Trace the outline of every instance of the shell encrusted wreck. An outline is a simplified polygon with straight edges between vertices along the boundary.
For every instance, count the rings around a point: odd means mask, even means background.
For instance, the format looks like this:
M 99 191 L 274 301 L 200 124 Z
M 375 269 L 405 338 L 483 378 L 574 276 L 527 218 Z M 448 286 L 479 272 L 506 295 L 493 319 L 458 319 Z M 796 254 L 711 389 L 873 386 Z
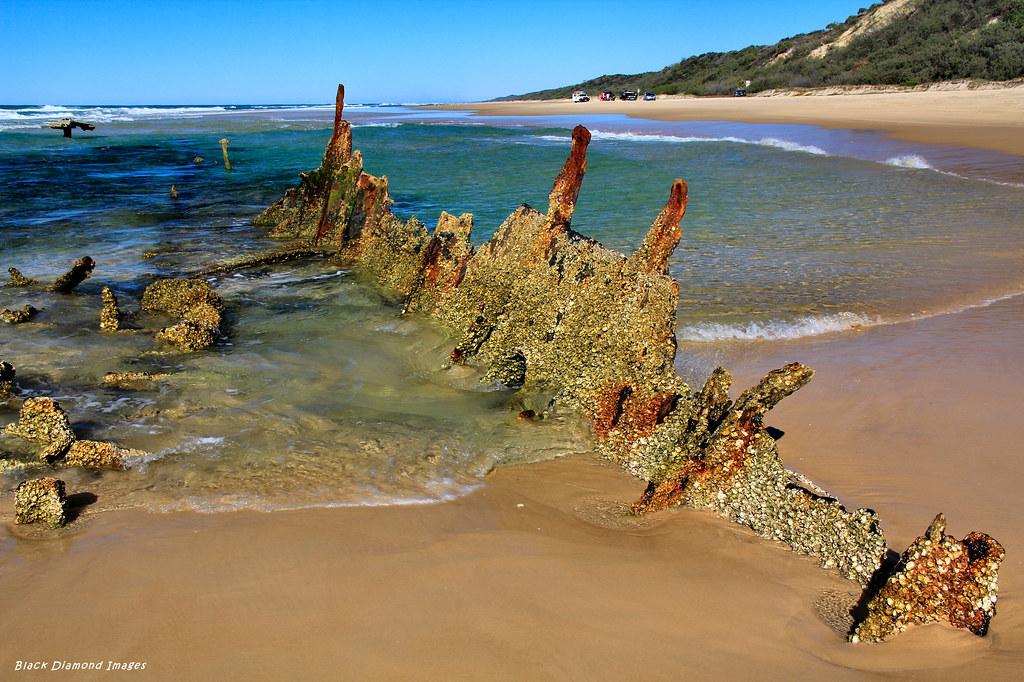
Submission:
M 21 408 L 18 421 L 7 426 L 5 430 L 6 434 L 26 439 L 44 445 L 43 449 L 39 452 L 39 459 L 45 462 L 51 463 L 62 457 L 76 440 L 67 415 L 56 400 L 43 397 L 33 397 L 24 401 Z
M 42 444 L 43 448 L 38 455 L 40 460 L 51 465 L 77 466 L 94 469 L 113 469 L 122 470 L 128 468 L 131 459 L 146 456 L 146 452 L 122 448 L 109 443 L 84 440 L 78 440 L 73 431 L 67 414 L 56 400 L 44 397 L 34 397 L 23 401 L 18 421 L 5 427 L 4 433 Z
M 998 569 L 1005 555 L 1003 546 L 985 533 L 971 532 L 962 541 L 945 534 L 946 522 L 943 514 L 938 514 L 923 536 L 915 540 L 902 555 L 899 563 L 882 588 L 868 602 L 867 615 L 856 627 L 851 637 L 852 641 L 876 642 L 885 640 L 905 630 L 909 625 L 945 621 L 983 637 L 996 611 L 998 584 Z
M 67 501 L 64 482 L 51 476 L 37 479 L 25 481 L 18 485 L 15 494 L 15 524 L 21 524 L 44 523 L 54 528 L 59 528 L 67 523 Z
M 155 338 L 159 341 L 173 345 L 184 351 L 194 351 L 208 348 L 214 344 L 220 332 L 224 307 L 222 299 L 205 280 L 180 278 L 160 280 L 149 285 L 143 293 L 142 306 L 143 311 L 158 313 L 182 320 L 160 330 Z
M 40 311 L 30 304 L 26 304 L 17 310 L 3 309 L 0 313 L 0 319 L 9 324 L 20 324 L 30 321 Z
M 99 324 L 101 331 L 118 331 L 121 326 L 121 319 L 122 315 L 118 304 L 118 300 L 116 296 L 110 288 L 105 286 L 102 290 L 102 307 L 99 318 Z
M 875 513 L 867 509 L 850 510 L 798 474 L 786 470 L 763 418 L 774 405 L 810 381 L 813 371 L 795 362 L 772 372 L 734 401 L 728 397 L 732 379 L 724 369 L 715 370 L 700 391 L 693 392 L 675 370 L 678 285 L 668 274 L 668 261 L 681 238 L 680 223 L 687 206 L 687 184 L 674 180 L 666 204 L 635 253 L 624 258 L 569 227 L 585 171 L 590 132 L 578 125 L 572 132 L 572 149 L 552 188 L 546 213 L 521 205 L 478 250 L 471 244 L 472 216 L 442 214 L 432 233 L 417 219 L 402 220 L 392 213 L 387 178 L 366 174 L 360 152 L 353 151 L 351 126 L 342 119 L 344 89 L 339 86 L 334 130 L 319 169 L 300 175 L 300 184 L 254 219 L 274 236 L 291 240 L 293 249 L 325 248 L 404 303 L 404 311 L 429 315 L 440 321 L 456 339 L 449 362 L 477 364 L 485 369 L 485 380 L 516 388 L 531 415 L 562 408 L 584 415 L 592 424 L 602 454 L 649 484 L 633 510 L 642 514 L 678 504 L 713 510 L 767 538 L 777 540 L 866 586 L 881 565 L 887 548 Z
M 77 286 L 91 275 L 96 265 L 95 261 L 90 257 L 86 256 L 76 260 L 68 271 L 60 277 L 51 285 L 50 289 L 55 292 L 62 293 L 71 293 Z
M 9 280 L 5 286 L 14 288 L 34 286 L 35 282 L 36 281 L 26 277 L 15 267 L 10 267 L 8 271 L 10 277 Z
M 8 362 L 4 361 L 0 361 L 0 400 L 6 399 L 14 392 L 15 388 L 16 370 L 14 366 Z

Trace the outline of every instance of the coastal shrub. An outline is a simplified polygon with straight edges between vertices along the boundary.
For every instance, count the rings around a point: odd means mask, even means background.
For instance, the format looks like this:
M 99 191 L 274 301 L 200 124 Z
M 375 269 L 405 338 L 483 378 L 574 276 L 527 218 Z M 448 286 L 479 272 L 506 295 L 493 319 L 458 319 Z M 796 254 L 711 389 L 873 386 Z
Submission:
M 810 57 L 814 49 L 835 39 L 858 20 L 857 14 L 819 31 L 787 37 L 772 45 L 747 47 L 733 52 L 713 52 L 689 57 L 656 72 L 631 75 L 619 74 L 602 76 L 577 85 L 531 93 L 522 97 L 537 98 L 567 97 L 576 86 L 593 91 L 654 88 L 668 95 L 667 87 L 691 94 L 725 94 L 747 79 L 752 80 L 751 92 L 773 88 L 868 84 L 912 85 L 956 79 L 1007 80 L 1024 77 L 1024 0 L 918 0 L 911 12 L 881 29 L 860 36 L 844 47 L 831 49 L 823 58 Z M 790 56 L 776 60 L 777 55 L 787 52 Z M 877 4 L 858 14 L 878 8 Z

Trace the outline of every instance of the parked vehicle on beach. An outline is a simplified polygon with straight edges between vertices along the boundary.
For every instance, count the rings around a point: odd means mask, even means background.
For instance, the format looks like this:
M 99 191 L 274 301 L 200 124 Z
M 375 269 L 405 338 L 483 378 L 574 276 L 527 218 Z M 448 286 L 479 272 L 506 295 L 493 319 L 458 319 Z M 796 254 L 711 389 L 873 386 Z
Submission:
M 619 98 L 624 101 L 636 101 L 638 98 L 638 91 L 627 91 L 622 92 Z
M 600 101 L 615 101 L 616 97 L 613 92 L 609 91 L 604 91 L 600 93 L 599 98 Z
M 643 100 L 646 101 L 655 101 L 657 98 L 654 92 L 645 92 L 643 96 Z
M 743 97 L 747 95 L 747 93 L 746 89 L 742 88 L 738 88 L 733 92 L 733 96 L 738 97 Z
M 585 102 L 589 102 L 590 100 L 589 96 L 585 92 L 581 90 L 577 90 L 572 93 L 572 101 L 575 103 Z

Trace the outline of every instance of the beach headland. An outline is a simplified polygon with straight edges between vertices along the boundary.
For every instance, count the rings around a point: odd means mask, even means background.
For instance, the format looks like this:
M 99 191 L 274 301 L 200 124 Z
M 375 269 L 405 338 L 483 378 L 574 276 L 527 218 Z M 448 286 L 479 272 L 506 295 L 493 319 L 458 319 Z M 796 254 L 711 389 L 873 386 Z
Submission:
M 638 118 L 671 121 L 732 121 L 752 123 L 792 123 L 834 128 L 879 130 L 899 139 L 920 143 L 968 147 L 1024 156 L 1024 85 L 1017 84 L 1003 87 L 903 89 L 880 92 L 865 88 L 778 92 L 769 95 L 742 97 L 706 97 L 662 96 L 656 101 L 598 101 L 596 92 L 588 103 L 576 103 L 566 100 L 542 100 L 434 105 L 436 109 L 472 111 L 481 116 L 519 116 L 620 114 Z

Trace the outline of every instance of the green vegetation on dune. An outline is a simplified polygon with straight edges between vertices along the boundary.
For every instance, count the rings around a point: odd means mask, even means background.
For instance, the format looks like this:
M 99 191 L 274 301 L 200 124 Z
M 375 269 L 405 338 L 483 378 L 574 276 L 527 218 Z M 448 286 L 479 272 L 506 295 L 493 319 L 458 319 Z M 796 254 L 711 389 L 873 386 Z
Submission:
M 631 90 L 651 91 L 661 94 L 722 95 L 730 92 L 745 80 L 751 80 L 750 93 L 770 89 L 872 84 L 909 86 L 958 79 L 1004 81 L 1024 76 L 1024 0 L 890 0 L 859 11 L 857 15 L 818 31 L 786 38 L 774 44 L 692 56 L 654 73 L 604 75 L 582 83 L 500 99 L 550 99 L 568 97 L 576 87 L 592 92 Z

